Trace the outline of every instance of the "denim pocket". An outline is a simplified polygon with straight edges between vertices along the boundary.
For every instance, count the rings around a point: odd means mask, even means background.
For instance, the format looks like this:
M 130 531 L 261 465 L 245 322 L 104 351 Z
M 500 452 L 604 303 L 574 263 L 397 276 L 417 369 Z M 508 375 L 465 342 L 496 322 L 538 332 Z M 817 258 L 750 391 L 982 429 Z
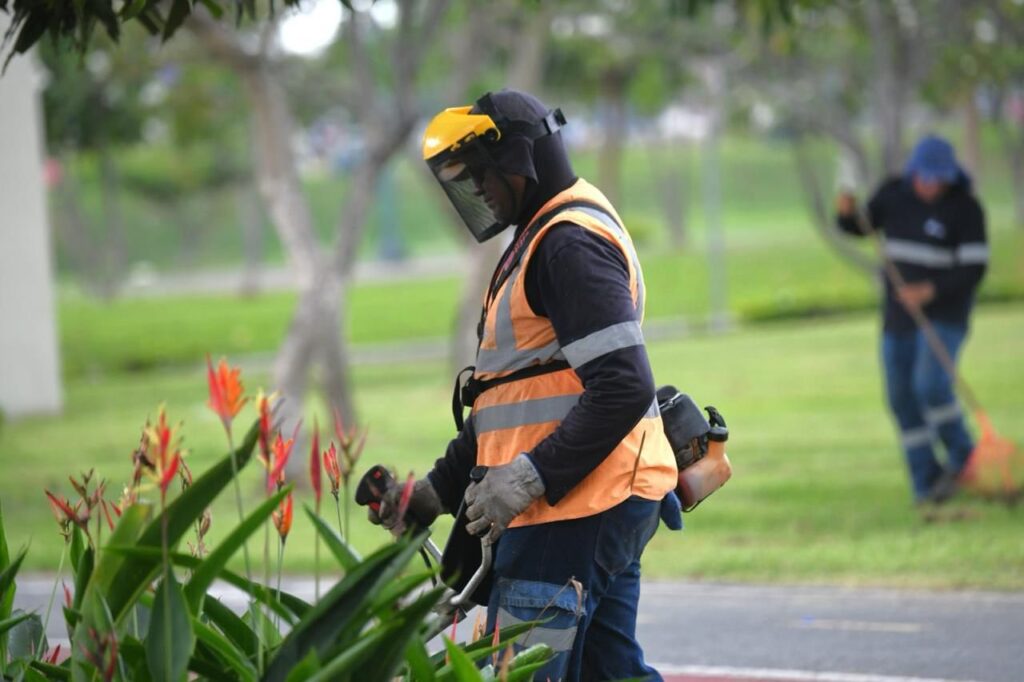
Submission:
M 515 647 L 517 651 L 539 643 L 544 643 L 550 646 L 556 655 L 570 652 L 575 640 L 579 623 L 585 612 L 586 592 L 576 587 L 572 582 L 562 585 L 551 583 L 502 578 L 498 580 L 497 627 L 501 628 L 530 621 L 541 621 L 532 629 L 517 639 Z
M 599 567 L 609 575 L 617 575 L 623 571 L 642 554 L 644 548 L 655 532 L 659 518 L 660 503 L 638 498 L 631 498 L 602 514 L 595 552 L 595 560 Z

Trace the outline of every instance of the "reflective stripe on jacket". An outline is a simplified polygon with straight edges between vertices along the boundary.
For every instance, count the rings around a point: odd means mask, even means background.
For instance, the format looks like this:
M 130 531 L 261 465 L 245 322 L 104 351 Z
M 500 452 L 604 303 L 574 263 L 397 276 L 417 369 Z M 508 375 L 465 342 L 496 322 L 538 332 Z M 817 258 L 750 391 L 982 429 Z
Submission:
M 613 207 L 598 189 L 580 179 L 573 186 L 552 198 L 536 215 L 550 214 L 524 251 L 523 255 L 493 296 L 487 291 L 483 331 L 473 378 L 483 381 L 498 378 L 534 365 L 568 361 L 570 367 L 493 386 L 477 397 L 472 411 L 477 438 L 477 465 L 496 466 L 508 463 L 520 452 L 528 452 L 555 430 L 583 395 L 583 385 L 573 369 L 606 353 L 644 343 L 640 325 L 643 317 L 644 289 L 641 269 L 632 243 Z M 561 222 L 571 222 L 615 244 L 623 254 L 628 267 L 630 288 L 636 308 L 636 321 L 615 324 L 561 347 L 549 319 L 534 314 L 527 300 L 524 277 L 534 251 L 548 229 Z M 665 437 L 656 399 L 644 416 L 604 461 L 554 507 L 541 497 L 509 525 L 515 527 L 584 517 L 605 511 L 633 495 L 659 501 L 677 484 L 675 459 Z M 603 208 L 576 205 L 552 214 L 559 206 L 582 200 Z

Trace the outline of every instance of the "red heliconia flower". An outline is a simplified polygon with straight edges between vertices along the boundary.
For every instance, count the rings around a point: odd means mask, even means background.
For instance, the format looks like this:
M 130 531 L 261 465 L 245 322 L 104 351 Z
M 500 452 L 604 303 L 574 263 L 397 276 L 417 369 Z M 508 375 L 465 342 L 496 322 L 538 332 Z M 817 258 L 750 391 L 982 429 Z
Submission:
M 416 479 L 414 474 L 411 471 L 402 489 L 397 510 L 397 518 L 404 519 L 410 503 Z
M 323 460 L 324 468 L 331 483 L 331 493 L 337 500 L 339 492 L 341 474 L 339 466 L 335 444 L 331 442 L 329 448 L 323 452 Z
M 316 507 L 319 510 L 321 502 L 322 492 L 322 487 L 319 444 L 319 432 L 317 419 L 314 416 L 314 428 L 312 437 L 309 466 L 310 466 L 310 479 L 314 494 Z
M 178 469 L 181 463 L 181 454 L 176 452 L 173 456 L 167 467 L 161 475 L 159 485 L 162 496 L 166 496 L 167 489 L 177 474 Z
M 301 424 L 301 420 L 296 426 L 293 437 L 286 440 L 278 433 L 277 437 L 272 447 L 273 453 L 273 462 L 267 480 L 267 488 L 268 494 L 272 491 L 275 484 L 279 486 L 284 484 L 285 476 L 285 471 L 287 463 L 290 458 L 292 449 Z
M 110 530 L 113 531 L 115 527 L 113 517 L 109 509 L 114 507 L 116 515 L 121 516 L 116 511 L 116 506 L 101 497 L 100 506 L 104 517 Z
M 48 664 L 52 665 L 56 665 L 59 659 L 60 654 L 61 650 L 61 644 L 57 644 L 57 645 L 52 651 L 45 659 Z
M 208 406 L 220 417 L 225 429 L 229 429 L 232 421 L 247 401 L 244 395 L 244 387 L 239 377 L 240 369 L 229 367 L 226 360 L 222 357 L 215 371 L 208 354 L 207 356 L 209 395 Z
M 70 529 L 72 525 L 76 525 L 89 535 L 88 524 L 90 517 L 88 510 L 80 511 L 83 505 L 81 501 L 72 506 L 66 498 L 60 497 L 48 491 L 44 490 L 60 528 L 60 532 L 66 539 L 70 539 Z
M 147 444 L 145 455 L 147 465 L 153 469 L 161 491 L 162 499 L 166 497 L 167 489 L 176 474 L 181 463 L 182 454 L 180 450 L 175 428 L 168 424 L 165 409 L 161 406 L 156 425 L 151 425 L 146 428 Z
M 67 585 L 62 580 L 62 585 L 64 594 L 64 598 L 66 607 L 70 609 L 73 605 L 73 597 L 71 592 Z
M 272 519 L 281 539 L 282 543 L 286 540 L 291 528 L 293 517 L 293 496 L 291 492 L 281 501 L 279 508 L 272 513 Z

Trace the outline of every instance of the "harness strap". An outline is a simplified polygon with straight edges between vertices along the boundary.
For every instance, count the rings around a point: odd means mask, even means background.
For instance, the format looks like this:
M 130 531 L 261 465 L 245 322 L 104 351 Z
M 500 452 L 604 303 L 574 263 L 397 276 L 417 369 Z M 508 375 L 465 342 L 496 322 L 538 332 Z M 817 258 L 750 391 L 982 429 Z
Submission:
M 557 360 L 545 364 L 535 365 L 513 372 L 508 375 L 487 380 L 478 380 L 471 375 L 463 385 L 461 378 L 465 372 L 475 370 L 475 366 L 469 366 L 459 371 L 456 377 L 453 391 L 452 406 L 453 417 L 458 431 L 462 431 L 465 423 L 463 412 L 465 408 L 471 408 L 477 398 L 484 392 L 497 386 L 525 379 L 569 369 L 571 365 L 565 360 Z

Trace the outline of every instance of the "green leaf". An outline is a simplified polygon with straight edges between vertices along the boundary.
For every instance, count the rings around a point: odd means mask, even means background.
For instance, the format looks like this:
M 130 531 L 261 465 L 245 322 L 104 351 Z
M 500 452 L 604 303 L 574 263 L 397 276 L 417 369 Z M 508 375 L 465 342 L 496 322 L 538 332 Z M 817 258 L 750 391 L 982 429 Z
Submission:
M 76 570 L 86 546 L 84 534 L 76 524 L 72 529 L 70 545 L 70 556 L 72 569 Z
M 255 658 L 259 643 L 255 631 L 241 618 L 230 609 L 217 599 L 210 598 L 203 601 L 203 610 L 209 621 L 231 640 L 235 647 L 241 650 L 249 658 Z
M 436 675 L 435 667 L 432 663 L 424 642 L 421 637 L 414 637 L 406 647 L 405 658 L 410 674 L 409 678 L 421 682 L 435 682 L 437 678 Z
M 251 535 L 261 528 L 263 523 L 268 519 L 280 503 L 293 489 L 290 484 L 266 500 L 251 513 L 242 523 L 238 524 L 216 549 L 211 552 L 194 571 L 184 590 L 187 601 L 193 613 L 198 613 L 200 602 L 207 591 L 223 570 L 227 562 L 242 546 Z
M 447 636 L 443 636 L 443 640 L 450 662 L 451 668 L 455 672 L 457 680 L 478 680 L 482 676 L 475 666 L 473 662 L 459 646 L 450 640 Z
M 81 607 L 82 601 L 94 569 L 94 550 L 90 547 L 83 552 L 75 568 L 75 579 L 74 586 L 75 592 L 73 598 L 73 608 L 77 609 Z
M 224 12 L 223 7 L 215 0 L 199 0 L 217 20 L 222 19 Z
M 153 519 L 135 543 L 113 542 L 109 544 L 126 545 L 134 544 L 139 547 L 162 548 L 164 520 L 166 516 L 166 536 L 170 547 L 174 547 L 224 488 L 231 483 L 234 468 L 240 471 L 250 460 L 258 435 L 258 423 L 254 423 L 239 447 L 198 478 L 169 505 L 162 514 Z M 156 575 L 161 563 L 159 558 L 136 557 L 130 561 L 125 561 L 109 589 L 107 599 L 114 618 L 119 621 L 130 605 Z
M 403 654 L 414 635 L 423 629 L 423 622 L 444 593 L 445 587 L 439 586 L 427 592 L 411 604 L 402 606 L 396 617 L 400 625 L 378 649 L 372 659 L 364 663 L 359 674 L 369 680 L 390 680 L 394 678 L 403 660 Z
M 322 656 L 327 649 L 343 639 L 343 634 L 355 635 L 363 628 L 369 617 L 369 606 L 375 593 L 399 574 L 426 538 L 426 533 L 422 533 L 414 539 L 405 539 L 395 544 L 386 546 L 368 558 L 351 571 L 323 597 L 303 619 L 292 629 L 271 661 L 263 682 L 284 682 L 288 672 L 313 648 Z
M 165 43 L 178 29 L 192 11 L 192 4 L 191 0 L 173 0 L 168 16 L 164 24 L 162 39 Z
M 237 679 L 243 682 L 256 681 L 257 672 L 253 664 L 249 661 L 244 653 L 239 651 L 223 634 L 217 632 L 205 624 L 199 619 L 193 618 L 192 625 L 198 641 L 203 643 L 216 654 L 217 658 L 237 674 Z
M 341 653 L 327 662 L 321 671 L 309 678 L 309 682 L 329 682 L 342 679 L 353 679 L 353 674 L 358 671 L 360 675 L 358 680 L 369 682 L 370 678 L 362 676 L 362 667 L 365 662 L 373 657 L 380 646 L 386 642 L 388 638 L 397 627 L 396 623 L 388 623 L 377 627 L 351 645 L 344 648 Z M 264 679 L 270 679 L 268 670 L 268 676 Z
M 31 668 L 39 671 L 44 674 L 45 679 L 52 681 L 57 680 L 62 682 L 70 679 L 70 672 L 66 667 L 53 665 L 40 661 L 35 660 L 30 663 Z M 141 682 L 141 680 L 136 681 Z
M 21 550 L 16 558 L 5 567 L 0 573 L 0 604 L 6 604 L 9 598 L 13 604 L 14 594 L 16 590 L 15 579 L 21 564 L 27 554 L 27 547 Z
M 11 659 L 32 658 L 38 653 L 37 649 L 42 639 L 42 651 L 46 650 L 47 642 L 43 634 L 43 628 L 42 621 L 39 615 L 31 612 L 24 620 L 13 627 L 8 633 L 8 652 Z M 13 611 L 15 615 L 20 615 L 21 609 Z
M 311 520 L 316 530 L 324 540 L 328 548 L 342 566 L 346 572 L 350 571 L 362 561 L 357 553 L 344 542 L 337 532 L 313 511 L 308 505 L 304 505 L 305 511 Z
M 246 578 L 224 568 L 219 578 L 245 592 L 254 595 L 257 600 L 266 605 L 289 622 L 293 622 L 310 611 L 313 607 L 303 600 L 287 592 L 270 589 L 254 581 L 250 582 Z M 159 561 L 162 553 L 159 548 L 118 546 L 106 546 L 105 551 L 132 557 L 153 558 Z M 169 558 L 175 566 L 192 569 L 200 566 L 201 560 L 191 555 L 179 553 L 170 553 Z
M 28 619 L 32 614 L 25 612 L 11 616 L 0 621 L 0 637 L 1 637 L 18 624 Z
M 375 614 L 385 616 L 392 605 L 427 581 L 436 572 L 432 570 L 410 574 L 388 584 L 376 595 L 371 604 L 371 608 Z
M 132 0 L 129 2 L 125 2 L 120 13 L 121 20 L 126 21 L 136 17 L 144 10 L 147 4 L 148 0 Z
M 154 606 L 149 629 L 144 643 L 150 673 L 155 682 L 179 682 L 184 679 L 195 641 L 195 636 L 186 601 L 172 570 L 168 568 L 165 577 L 158 585 L 154 599 Z
M 321 670 L 321 663 L 315 651 L 311 650 L 299 664 L 293 668 L 286 679 L 286 682 L 304 682 L 310 679 L 313 675 Z
M 2 503 L 0 503 L 0 571 L 4 571 L 9 567 L 10 561 L 9 547 L 7 542 Z M 0 594 L 0 620 L 5 620 L 11 615 L 16 588 L 7 592 Z M 0 634 L 0 670 L 2 670 L 7 660 L 7 638 L 4 634 Z
M 279 645 L 283 638 L 274 623 L 260 607 L 250 606 L 243 617 L 243 621 L 255 632 L 260 633 L 264 647 L 272 649 Z
M 554 653 L 550 646 L 542 643 L 538 643 L 529 647 L 515 655 L 510 664 L 506 682 L 528 682 L 533 679 L 533 673 L 541 668 L 553 657 Z

